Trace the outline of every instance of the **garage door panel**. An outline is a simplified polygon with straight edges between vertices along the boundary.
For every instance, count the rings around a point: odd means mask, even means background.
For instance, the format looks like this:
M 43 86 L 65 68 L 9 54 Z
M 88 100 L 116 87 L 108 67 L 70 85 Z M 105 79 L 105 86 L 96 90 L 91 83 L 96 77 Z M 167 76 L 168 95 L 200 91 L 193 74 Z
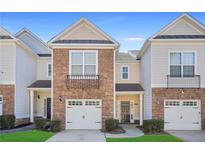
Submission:
M 102 117 L 101 113 L 102 113 L 101 105 L 101 101 L 99 100 L 80 100 L 82 101 L 82 105 L 80 106 L 72 106 L 71 108 L 72 103 L 71 102 L 69 106 L 69 100 L 67 104 L 66 117 L 66 121 L 68 122 L 66 126 L 66 129 L 101 129 L 101 123 Z M 71 122 L 71 123 L 69 122 L 70 120 Z
M 182 100 L 177 101 L 173 100 L 168 100 L 170 101 L 165 101 L 164 108 L 164 113 L 165 129 L 168 130 L 200 130 L 201 128 L 201 116 L 200 112 L 201 108 L 200 105 L 200 101 L 190 100 L 186 101 Z

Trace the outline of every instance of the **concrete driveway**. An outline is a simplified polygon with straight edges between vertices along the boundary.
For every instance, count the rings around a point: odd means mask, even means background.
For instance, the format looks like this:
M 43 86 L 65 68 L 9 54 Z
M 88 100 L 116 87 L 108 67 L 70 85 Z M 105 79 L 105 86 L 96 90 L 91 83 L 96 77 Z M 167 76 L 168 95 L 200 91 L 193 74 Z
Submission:
M 177 131 L 167 131 L 168 133 L 182 139 L 183 140 L 187 142 L 205 142 L 205 131 L 183 131 L 179 130 Z
M 103 133 L 99 130 L 67 130 L 60 132 L 55 135 L 46 141 L 49 142 L 104 142 L 106 141 L 104 133 Z

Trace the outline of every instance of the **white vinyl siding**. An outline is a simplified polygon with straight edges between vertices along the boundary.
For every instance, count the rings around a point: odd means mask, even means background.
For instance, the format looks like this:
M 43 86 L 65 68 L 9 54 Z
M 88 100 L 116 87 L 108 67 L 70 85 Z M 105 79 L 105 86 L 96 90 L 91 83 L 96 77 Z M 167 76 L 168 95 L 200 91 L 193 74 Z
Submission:
M 84 50 L 80 51 L 72 51 L 74 50 L 70 51 L 70 59 L 69 63 L 70 69 L 69 68 L 70 73 L 68 74 L 73 75 L 97 75 L 98 73 L 98 56 L 97 51 L 88 51 Z
M 205 67 L 205 60 L 204 62 L 205 56 L 205 43 L 194 43 L 188 42 L 190 43 L 184 43 L 174 42 L 172 43 L 152 43 L 152 87 L 167 87 L 167 76 L 170 72 L 169 71 L 169 52 L 172 51 L 195 51 L 195 62 L 196 68 L 195 73 L 196 75 L 200 75 L 201 81 L 201 87 L 205 87 L 205 70 L 204 65 Z
M 16 52 L 16 47 L 15 43 L 0 43 L 0 84 L 14 84 L 15 82 L 15 74 L 16 58 L 15 60 Z
M 37 80 L 50 80 L 51 79 L 51 75 L 49 78 L 48 73 L 48 64 L 52 63 L 51 62 L 51 58 L 40 58 L 39 60 L 38 58 L 37 67 Z
M 29 116 L 29 92 L 27 89 L 27 87 L 33 83 L 35 80 L 36 82 L 37 66 L 37 59 L 35 59 L 35 57 L 23 49 L 21 47 L 17 46 L 16 63 L 16 76 L 15 103 L 15 112 L 16 118 L 28 118 Z

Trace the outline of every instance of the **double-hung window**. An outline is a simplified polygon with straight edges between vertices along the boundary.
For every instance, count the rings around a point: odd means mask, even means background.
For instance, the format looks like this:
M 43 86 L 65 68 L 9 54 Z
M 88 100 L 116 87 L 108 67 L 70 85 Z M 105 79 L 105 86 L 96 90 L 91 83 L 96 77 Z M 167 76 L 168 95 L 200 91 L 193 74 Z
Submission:
M 170 55 L 170 76 L 173 77 L 194 77 L 195 73 L 195 52 L 171 52 Z
M 90 51 L 87 50 L 83 51 L 70 51 L 70 75 L 96 75 L 99 73 L 97 72 L 98 66 L 97 56 L 97 51 Z
M 129 67 L 127 66 L 122 66 L 121 69 L 122 80 L 128 80 L 129 76 Z
M 47 77 L 51 77 L 52 73 L 52 67 L 50 63 L 48 63 L 47 66 Z

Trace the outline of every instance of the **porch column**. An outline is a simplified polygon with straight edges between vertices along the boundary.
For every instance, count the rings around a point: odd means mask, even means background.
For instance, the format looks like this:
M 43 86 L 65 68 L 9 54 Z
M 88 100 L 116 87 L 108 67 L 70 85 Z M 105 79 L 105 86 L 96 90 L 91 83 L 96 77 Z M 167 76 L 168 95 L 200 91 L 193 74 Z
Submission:
M 143 94 L 140 94 L 140 126 L 144 125 L 143 124 Z
M 30 122 L 33 123 L 34 121 L 34 91 L 32 90 L 30 90 Z

